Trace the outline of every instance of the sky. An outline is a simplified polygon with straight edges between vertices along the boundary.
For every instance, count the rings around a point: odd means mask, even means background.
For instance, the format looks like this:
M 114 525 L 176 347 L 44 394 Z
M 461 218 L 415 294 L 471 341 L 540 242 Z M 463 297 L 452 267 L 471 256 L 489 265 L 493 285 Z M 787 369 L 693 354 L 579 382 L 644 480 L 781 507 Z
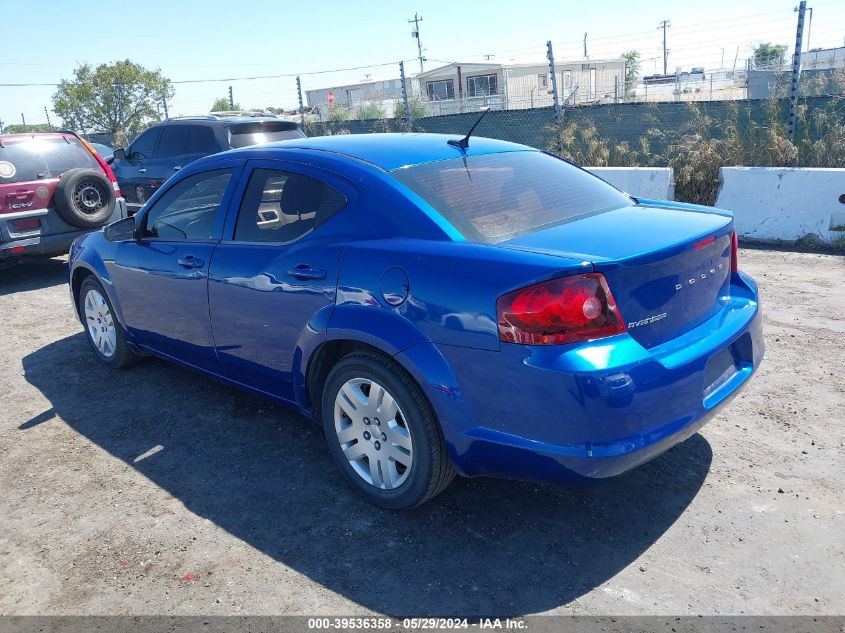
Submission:
M 556 59 L 582 59 L 585 31 L 589 58 L 617 57 L 625 50 L 636 49 L 641 53 L 643 75 L 662 71 L 662 33 L 657 24 L 666 18 L 670 69 L 702 66 L 708 69 L 742 67 L 757 42 L 770 41 L 794 47 L 797 0 L 709 0 L 705 2 L 591 0 L 579 3 L 563 1 L 429 0 L 383 2 L 326 0 L 320 2 L 185 0 L 146 0 L 136 3 L 69 0 L 0 0 L 5 32 L 22 34 L 17 48 L 8 37 L 0 51 L 0 84 L 53 83 L 72 77 L 74 68 L 81 63 L 99 64 L 127 58 L 148 68 L 158 68 L 173 81 L 176 92 L 168 107 L 171 115 L 207 112 L 216 97 L 228 96 L 228 85 L 233 85 L 235 101 L 248 108 L 297 107 L 295 75 L 300 73 L 304 90 L 360 81 L 398 77 L 398 60 L 404 60 L 407 73 L 418 73 L 417 47 L 407 20 L 418 13 L 427 71 L 448 62 L 482 61 L 488 54 L 498 63 L 544 61 L 546 40 L 552 40 Z M 50 108 L 53 86 L 0 86 L 0 121 L 20 124 L 22 112 L 28 123 L 46 123 L 45 107 Z M 841 0 L 812 0 L 811 48 L 845 46 L 845 3 Z M 70 5 L 79 20 L 53 19 L 49 16 L 67 16 Z M 287 77 L 241 79 L 267 76 L 292 75 Z

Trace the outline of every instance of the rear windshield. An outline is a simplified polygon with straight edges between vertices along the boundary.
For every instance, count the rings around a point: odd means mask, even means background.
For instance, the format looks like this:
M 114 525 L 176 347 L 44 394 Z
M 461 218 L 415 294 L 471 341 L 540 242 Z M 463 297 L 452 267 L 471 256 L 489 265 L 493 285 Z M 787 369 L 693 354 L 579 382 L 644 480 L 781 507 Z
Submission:
M 633 204 L 632 199 L 596 177 L 562 160 L 538 151 L 518 151 L 450 159 L 397 170 L 392 174 L 427 202 L 468 239 L 485 243 L 496 243 L 565 223 L 574 219 Z
M 302 138 L 306 136 L 295 123 L 287 122 L 257 121 L 248 123 L 238 124 L 230 126 L 230 144 L 232 148 L 239 148 L 248 146 L 284 140 Z
M 48 139 L 35 137 L 21 142 L 5 142 L 4 147 L 0 147 L 0 184 L 8 183 L 27 182 L 50 178 L 56 178 L 72 168 L 92 168 L 99 169 L 99 164 L 91 153 L 74 137 Z

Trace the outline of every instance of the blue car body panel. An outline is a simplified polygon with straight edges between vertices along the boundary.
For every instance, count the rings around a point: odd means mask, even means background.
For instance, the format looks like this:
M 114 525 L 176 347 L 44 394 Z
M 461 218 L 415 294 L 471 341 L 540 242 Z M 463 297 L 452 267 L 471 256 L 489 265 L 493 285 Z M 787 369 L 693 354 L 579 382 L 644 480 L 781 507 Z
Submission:
M 421 386 L 437 415 L 456 469 L 465 476 L 492 475 L 544 481 L 612 476 L 644 462 L 693 434 L 744 384 L 762 360 L 764 350 L 757 287 L 751 278 L 730 268 L 731 213 L 677 202 L 647 200 L 496 244 L 471 243 L 430 206 L 389 174 L 394 169 L 461 156 L 441 135 L 354 135 L 296 140 L 218 154 L 192 163 L 149 200 L 136 221 L 176 182 L 200 171 L 230 166 L 234 172 L 211 241 L 184 243 L 147 240 L 108 242 L 101 231 L 76 240 L 71 251 L 71 287 L 77 289 L 82 275 L 93 274 L 103 283 L 130 344 L 290 405 L 307 415 L 314 412 L 307 382 L 310 362 L 325 343 L 343 340 L 367 344 L 394 358 Z M 584 343 L 534 346 L 499 341 L 495 299 L 509 291 L 559 276 L 594 271 L 603 272 L 629 326 L 626 333 Z M 254 167 L 294 170 L 329 183 L 348 200 L 344 209 L 293 244 L 245 243 L 233 240 L 239 202 Z M 473 139 L 468 154 L 537 150 L 489 139 Z M 326 273 L 321 279 L 296 279 L 288 271 L 306 263 Z M 205 260 L 202 267 L 186 270 L 175 262 L 186 253 Z M 657 310 L 671 314 L 643 327 L 636 323 Z M 712 243 L 690 245 L 707 237 Z

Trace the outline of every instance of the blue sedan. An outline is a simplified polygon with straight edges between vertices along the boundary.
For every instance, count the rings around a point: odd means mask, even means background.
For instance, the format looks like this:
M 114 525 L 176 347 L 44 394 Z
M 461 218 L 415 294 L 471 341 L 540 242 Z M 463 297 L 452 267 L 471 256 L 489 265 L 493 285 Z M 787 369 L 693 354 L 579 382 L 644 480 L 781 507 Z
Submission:
M 145 355 L 156 355 L 293 407 L 323 425 L 330 453 L 351 485 L 378 505 L 398 510 L 419 505 L 446 488 L 455 475 L 508 477 L 548 482 L 605 478 L 632 469 L 691 436 L 747 382 L 764 355 L 757 285 L 738 268 L 736 237 L 730 212 L 695 205 L 632 198 L 569 162 L 525 146 L 483 138 L 460 141 L 445 135 L 383 134 L 298 139 L 222 153 L 196 161 L 167 182 L 136 215 L 77 239 L 70 252 L 70 284 L 73 300 L 96 357 L 111 367 L 126 367 Z

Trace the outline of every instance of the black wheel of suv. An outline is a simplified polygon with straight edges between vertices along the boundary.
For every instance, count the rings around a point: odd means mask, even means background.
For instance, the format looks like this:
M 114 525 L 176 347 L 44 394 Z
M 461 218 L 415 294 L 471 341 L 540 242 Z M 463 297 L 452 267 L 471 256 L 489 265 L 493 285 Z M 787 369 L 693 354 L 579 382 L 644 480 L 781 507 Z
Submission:
M 106 292 L 101 285 L 93 276 L 89 276 L 81 285 L 78 300 L 78 310 L 86 332 L 86 338 L 100 361 L 113 368 L 120 368 L 128 366 L 136 362 L 140 358 L 129 347 L 126 341 L 124 332 L 114 315 L 114 310 Z
M 116 199 L 113 185 L 103 173 L 94 169 L 71 169 L 63 174 L 57 186 L 54 196 L 54 201 L 58 214 L 69 224 L 82 228 L 96 228 L 102 226 L 110 219 L 115 207 Z
M 339 467 L 353 487 L 375 504 L 393 510 L 412 508 L 435 496 L 448 486 L 456 473 L 448 456 L 445 442 L 434 413 L 416 382 L 393 361 L 376 353 L 360 352 L 345 357 L 330 371 L 322 396 L 322 423 L 331 454 Z

